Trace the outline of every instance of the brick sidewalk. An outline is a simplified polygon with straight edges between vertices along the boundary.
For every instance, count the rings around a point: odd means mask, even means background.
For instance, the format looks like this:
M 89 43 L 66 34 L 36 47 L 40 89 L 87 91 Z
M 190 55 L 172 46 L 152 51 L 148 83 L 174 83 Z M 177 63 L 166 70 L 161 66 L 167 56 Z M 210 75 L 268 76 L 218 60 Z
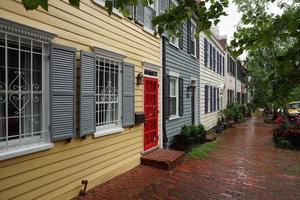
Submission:
M 174 200 L 215 199 L 247 199 L 277 200 L 300 199 L 300 152 L 294 151 L 276 149 L 273 144 L 272 140 L 271 127 L 262 123 L 262 119 L 252 118 L 244 124 L 232 129 L 227 130 L 215 151 L 210 153 L 209 157 L 201 160 L 187 160 L 181 165 L 171 172 L 144 166 L 140 166 L 97 187 L 91 190 L 83 197 L 78 197 L 77 199 L 93 200 L 96 199 L 106 200 L 110 199 L 123 200 L 132 200 L 137 199 L 150 200 L 154 199 L 159 200 L 165 199 Z

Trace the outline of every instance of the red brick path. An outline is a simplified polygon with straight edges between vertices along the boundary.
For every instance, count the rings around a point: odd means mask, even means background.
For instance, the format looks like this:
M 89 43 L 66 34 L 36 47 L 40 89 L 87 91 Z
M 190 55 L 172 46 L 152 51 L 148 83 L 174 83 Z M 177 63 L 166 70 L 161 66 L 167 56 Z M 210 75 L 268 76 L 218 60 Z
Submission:
M 123 200 L 132 200 L 136 199 L 147 200 L 160 200 L 164 199 L 173 200 L 216 199 L 247 199 L 277 200 L 300 199 L 300 151 L 295 151 L 283 150 L 274 148 L 272 141 L 271 127 L 262 123 L 262 119 L 258 118 L 252 118 L 244 124 L 232 129 L 227 130 L 221 139 L 217 149 L 210 153 L 209 157 L 201 160 L 187 160 L 181 165 L 171 172 L 166 171 L 145 166 L 140 166 L 97 187 L 89 191 L 85 197 L 76 198 L 88 200 L 93 199 L 106 200 L 110 199 Z

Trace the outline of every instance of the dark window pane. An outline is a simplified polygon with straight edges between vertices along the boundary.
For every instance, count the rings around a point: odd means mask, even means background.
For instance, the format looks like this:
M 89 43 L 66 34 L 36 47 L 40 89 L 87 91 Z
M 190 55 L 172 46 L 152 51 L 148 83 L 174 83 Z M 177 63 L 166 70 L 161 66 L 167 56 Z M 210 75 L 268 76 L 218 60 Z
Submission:
M 170 115 L 176 115 L 176 97 L 171 97 L 170 100 Z
M 21 38 L 21 50 L 30 51 L 31 51 L 31 40 L 23 38 Z
M 8 56 L 7 54 L 8 60 L 8 68 L 18 68 L 19 64 L 19 54 L 18 50 L 10 49 L 7 50 Z
M 3 66 L 5 66 L 5 48 L 1 47 L 0 48 L 0 67 Z
M 5 34 L 1 32 L 0 33 L 0 46 L 5 46 Z
M 11 35 L 7 35 L 7 46 L 11 48 L 15 48 L 18 49 L 19 47 L 19 38 L 16 36 Z

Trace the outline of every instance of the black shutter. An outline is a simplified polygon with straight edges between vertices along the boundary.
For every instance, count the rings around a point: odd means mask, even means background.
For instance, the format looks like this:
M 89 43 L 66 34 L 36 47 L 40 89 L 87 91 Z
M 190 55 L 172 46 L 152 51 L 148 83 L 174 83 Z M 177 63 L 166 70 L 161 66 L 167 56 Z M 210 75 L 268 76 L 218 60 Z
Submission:
M 183 25 L 181 25 L 180 30 L 181 36 L 180 34 L 179 43 L 179 48 L 182 49 L 183 49 L 183 44 L 184 34 L 184 30 Z
M 183 116 L 184 111 L 183 96 L 184 96 L 183 93 L 184 88 L 183 85 L 183 78 L 179 78 L 179 116 Z
M 50 61 L 50 124 L 51 140 L 53 141 L 67 139 L 74 137 L 76 134 L 76 128 L 75 124 L 76 118 L 76 66 L 76 49 L 66 46 L 55 44 L 51 44 Z
M 217 59 L 216 64 L 217 62 L 216 67 L 216 72 L 219 73 L 219 54 L 217 50 L 216 52 L 216 61 Z
M 167 75 L 165 75 L 163 81 L 164 91 L 163 96 L 164 94 L 163 98 L 164 96 L 163 100 L 163 103 L 165 118 L 169 118 L 170 116 L 170 77 Z
M 206 84 L 205 86 L 205 113 L 208 113 L 208 100 L 209 96 L 208 98 L 209 92 L 208 94 L 209 90 L 208 91 L 209 88 Z
M 125 63 L 123 66 L 123 94 L 122 98 L 123 106 L 122 105 L 123 110 L 122 117 L 123 127 L 131 126 L 135 124 L 135 108 L 134 80 L 134 65 Z
M 222 65 L 223 69 L 223 74 L 222 74 L 224 77 L 225 73 L 225 59 L 223 55 L 222 59 L 223 67 Z
M 80 137 L 82 137 L 88 134 L 93 134 L 96 130 L 96 117 L 95 119 L 96 111 L 96 107 L 95 109 L 96 104 L 95 100 L 96 96 L 96 73 L 95 75 L 96 67 L 95 54 L 89 52 L 81 51 L 81 58 L 80 63 L 81 61 L 80 70 L 81 74 L 80 75 Z
M 200 51 L 199 46 L 200 48 L 199 42 L 200 38 L 198 37 L 194 38 L 196 39 L 196 56 L 199 60 L 199 55 L 200 57 L 199 52 L 200 54 L 199 49 Z
M 191 53 L 191 22 L 189 19 L 187 22 L 187 45 L 188 53 Z
M 204 65 L 207 66 L 208 64 L 208 42 L 206 38 L 204 38 Z
M 216 99 L 217 97 L 216 92 L 216 88 L 214 88 L 214 111 L 216 111 Z
M 220 108 L 220 104 L 219 93 L 219 88 L 217 88 L 217 110 L 221 109 Z
M 213 89 L 210 85 L 210 112 L 214 111 L 213 110 Z
M 213 60 L 212 59 L 213 54 L 212 51 L 213 53 L 212 44 L 211 43 L 209 44 L 210 48 L 210 69 L 213 69 L 213 63 L 212 65 Z

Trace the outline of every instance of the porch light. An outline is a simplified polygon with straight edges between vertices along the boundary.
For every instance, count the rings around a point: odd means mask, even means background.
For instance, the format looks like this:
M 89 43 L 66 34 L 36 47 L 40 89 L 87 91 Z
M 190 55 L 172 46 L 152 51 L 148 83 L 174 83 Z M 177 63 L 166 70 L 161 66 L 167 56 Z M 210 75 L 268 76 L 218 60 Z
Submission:
M 135 84 L 139 85 L 143 85 L 144 75 L 143 77 L 142 73 L 139 73 L 136 78 L 137 83 Z

